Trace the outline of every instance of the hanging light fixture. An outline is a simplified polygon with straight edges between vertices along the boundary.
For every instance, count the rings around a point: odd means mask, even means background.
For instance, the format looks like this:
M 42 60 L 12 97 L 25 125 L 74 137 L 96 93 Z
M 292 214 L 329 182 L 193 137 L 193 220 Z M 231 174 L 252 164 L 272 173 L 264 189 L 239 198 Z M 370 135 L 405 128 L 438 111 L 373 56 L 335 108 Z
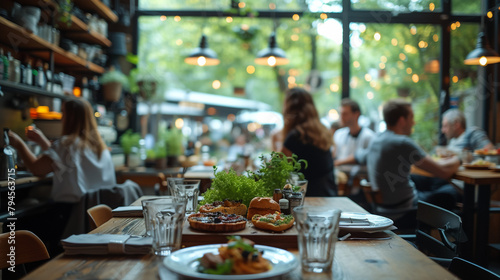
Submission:
M 480 32 L 478 36 L 476 47 L 474 50 L 469 53 L 464 61 L 465 65 L 479 65 L 484 66 L 488 64 L 500 63 L 500 56 L 496 51 L 492 49 L 484 32 Z
M 484 12 L 485 6 L 482 2 L 481 26 L 481 31 L 478 36 L 476 48 L 469 53 L 464 61 L 464 64 L 469 65 L 478 65 L 485 66 L 489 64 L 500 63 L 500 57 L 498 53 L 493 49 L 491 47 L 489 43 L 486 35 L 484 23 L 485 11 Z
M 202 35 L 199 47 L 193 50 L 189 56 L 185 58 L 185 62 L 192 65 L 205 66 L 212 66 L 217 65 L 221 62 L 217 57 L 216 53 L 208 47 L 207 38 L 203 33 Z
M 289 61 L 286 57 L 286 53 L 280 48 L 277 45 L 275 32 L 273 32 L 269 39 L 269 46 L 262 50 L 257 53 L 257 57 L 255 60 L 256 63 L 262 65 L 276 66 L 281 65 L 285 65 L 289 63 Z

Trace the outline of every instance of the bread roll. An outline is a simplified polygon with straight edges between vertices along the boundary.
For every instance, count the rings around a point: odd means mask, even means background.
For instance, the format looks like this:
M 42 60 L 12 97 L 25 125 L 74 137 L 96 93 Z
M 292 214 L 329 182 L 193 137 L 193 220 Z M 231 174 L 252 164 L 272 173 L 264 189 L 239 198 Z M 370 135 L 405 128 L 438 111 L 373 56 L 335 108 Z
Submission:
M 257 214 L 264 215 L 277 212 L 280 212 L 280 207 L 278 203 L 271 198 L 269 197 L 256 197 L 251 200 L 251 201 L 248 208 L 247 219 L 250 220 L 252 219 L 253 215 Z

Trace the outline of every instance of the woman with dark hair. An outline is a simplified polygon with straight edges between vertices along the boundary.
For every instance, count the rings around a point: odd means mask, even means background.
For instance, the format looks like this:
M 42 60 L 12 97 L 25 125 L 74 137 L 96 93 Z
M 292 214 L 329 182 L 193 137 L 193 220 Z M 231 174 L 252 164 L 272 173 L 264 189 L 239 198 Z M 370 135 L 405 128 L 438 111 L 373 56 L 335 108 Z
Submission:
M 92 106 L 86 101 L 82 99 L 70 99 L 63 103 L 62 109 L 63 113 L 62 122 L 62 138 L 51 144 L 38 129 L 28 130 L 26 134 L 29 139 L 39 144 L 44 151 L 38 158 L 33 154 L 22 139 L 15 132 L 9 131 L 10 143 L 18 152 L 26 166 L 34 175 L 42 177 L 54 171 L 51 197 L 55 202 L 72 203 L 78 202 L 89 190 L 116 185 L 116 180 L 114 168 L 110 153 L 99 134 Z
M 308 168 L 300 170 L 308 181 L 307 196 L 335 196 L 337 191 L 334 176 L 334 165 L 331 150 L 333 146 L 333 140 L 331 132 L 321 122 L 311 95 L 305 90 L 301 88 L 293 88 L 287 90 L 283 109 L 284 127 L 282 132 L 285 140 L 283 146 L 283 151 L 288 157 L 295 153 L 299 159 L 305 159 L 308 163 Z

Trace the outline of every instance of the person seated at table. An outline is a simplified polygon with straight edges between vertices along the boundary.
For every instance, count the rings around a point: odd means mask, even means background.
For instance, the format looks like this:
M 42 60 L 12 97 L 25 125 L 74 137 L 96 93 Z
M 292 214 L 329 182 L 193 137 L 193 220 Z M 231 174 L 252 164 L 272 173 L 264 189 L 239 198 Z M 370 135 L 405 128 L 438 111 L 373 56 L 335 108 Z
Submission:
M 59 242 L 62 231 L 71 214 L 73 207 L 88 191 L 104 187 L 116 185 L 115 171 L 110 152 L 103 141 L 98 131 L 93 109 L 89 102 L 82 99 L 75 99 L 66 100 L 62 105 L 62 137 L 52 144 L 39 129 L 27 130 L 27 137 L 41 146 L 44 151 L 37 157 L 32 153 L 20 136 L 12 131 L 8 132 L 10 144 L 15 148 L 28 169 L 36 176 L 42 177 L 53 172 L 51 198 L 55 202 L 54 213 L 48 213 L 46 228 L 50 230 L 51 242 Z M 59 233 L 55 227 L 59 227 Z
M 447 148 L 459 154 L 463 149 L 472 151 L 480 149 L 493 149 L 494 147 L 484 130 L 475 126 L 467 128 L 466 125 L 466 120 L 464 115 L 459 109 L 450 109 L 443 113 L 442 120 L 442 126 L 441 131 L 447 139 L 448 143 Z
M 367 148 L 370 142 L 375 136 L 375 132 L 368 128 L 360 126 L 358 122 L 361 112 L 359 104 L 356 101 L 346 98 L 341 101 L 340 118 L 342 127 L 334 132 L 335 154 L 335 160 L 334 162 L 335 166 L 350 164 L 355 164 L 354 154 L 358 150 L 362 150 Z
M 442 207 L 446 209 L 453 209 L 460 197 L 458 193 L 451 184 L 435 186 L 414 182 L 410 174 L 411 164 L 437 177 L 448 180 L 456 171 L 460 164 L 459 159 L 455 156 L 435 161 L 422 150 L 410 137 L 414 123 L 414 114 L 410 103 L 399 99 L 387 101 L 383 108 L 383 116 L 387 126 L 387 130 L 376 137 L 371 143 L 367 150 L 356 153 L 356 161 L 371 167 L 368 170 L 368 176 L 374 190 L 380 190 L 383 202 L 382 207 L 393 209 L 410 209 L 416 206 L 418 200 L 422 200 Z
M 303 159 L 307 161 L 308 167 L 300 170 L 308 181 L 308 185 L 306 196 L 335 196 L 337 191 L 334 175 L 334 166 L 331 151 L 333 144 L 333 138 L 328 128 L 321 123 L 319 116 L 312 98 L 311 94 L 302 88 L 295 87 L 288 90 L 286 94 L 283 109 L 284 126 L 283 131 L 285 138 L 282 151 L 285 155 L 290 156 L 295 153 L 299 159 Z

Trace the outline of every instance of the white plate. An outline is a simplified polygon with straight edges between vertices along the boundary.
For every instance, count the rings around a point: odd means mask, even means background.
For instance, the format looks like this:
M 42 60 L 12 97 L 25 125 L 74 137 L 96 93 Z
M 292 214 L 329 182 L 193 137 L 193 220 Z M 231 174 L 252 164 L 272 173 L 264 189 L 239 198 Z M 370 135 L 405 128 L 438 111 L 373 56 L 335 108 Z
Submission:
M 363 213 L 341 212 L 341 219 L 339 224 L 339 228 L 344 231 L 348 231 L 352 232 L 359 231 L 377 231 L 384 230 L 392 226 L 393 222 L 391 219 L 381 216 L 370 214 Z
M 205 253 L 210 253 L 218 254 L 218 248 L 226 244 L 215 244 L 211 245 L 206 245 L 190 247 L 176 251 L 168 257 L 164 259 L 163 263 L 167 268 L 176 273 L 184 276 L 197 278 L 200 279 L 221 279 L 219 280 L 232 279 L 236 280 L 243 279 L 260 279 L 278 276 L 288 273 L 294 270 L 297 264 L 297 260 L 293 254 L 283 249 L 260 245 L 255 245 L 255 248 L 264 252 L 263 257 L 270 261 L 272 265 L 272 269 L 264 273 L 241 275 L 214 275 L 197 272 L 197 268 L 199 264 L 198 259 L 202 257 Z

